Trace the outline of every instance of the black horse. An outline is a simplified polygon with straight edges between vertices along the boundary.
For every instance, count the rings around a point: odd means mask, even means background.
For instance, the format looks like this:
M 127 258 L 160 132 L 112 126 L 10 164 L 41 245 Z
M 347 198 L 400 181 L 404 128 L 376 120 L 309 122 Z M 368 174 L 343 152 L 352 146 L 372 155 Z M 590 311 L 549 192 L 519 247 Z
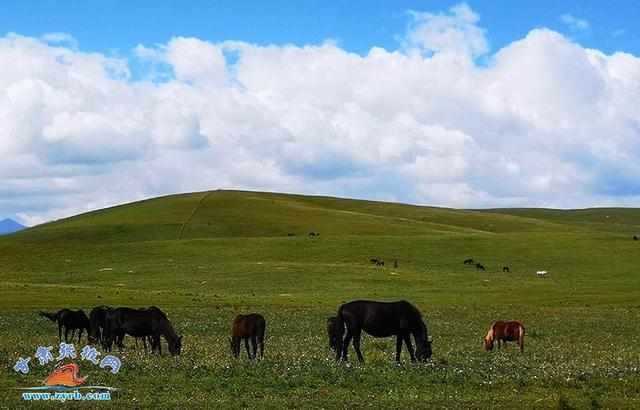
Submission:
M 510 273 L 510 268 L 507 266 L 503 266 L 503 272 Z
M 59 333 L 59 340 L 62 341 L 62 331 L 64 327 L 64 339 L 68 344 L 68 339 L 69 331 L 71 331 L 71 339 L 73 340 L 76 329 L 79 330 L 78 337 L 78 342 L 80 342 L 83 331 L 86 330 L 88 336 L 90 327 L 89 319 L 85 313 L 81 310 L 74 311 L 69 309 L 62 309 L 55 313 L 50 313 L 42 311 L 39 312 L 40 315 L 51 320 L 52 321 L 57 322 Z
M 360 362 L 365 362 L 360 349 L 360 342 L 362 330 L 374 337 L 383 337 L 396 336 L 396 361 L 399 363 L 403 340 L 406 345 L 412 361 L 427 361 L 432 355 L 431 339 L 428 335 L 426 326 L 418 309 L 406 301 L 390 302 L 383 302 L 360 300 L 342 304 L 338 310 L 336 328 L 342 343 L 337 343 L 336 360 L 347 360 L 348 347 L 352 339 L 354 348 Z M 410 338 L 412 334 L 415 340 L 417 349 L 415 354 Z M 342 335 L 346 325 L 346 334 L 342 341 Z
M 136 309 L 121 307 L 107 312 L 103 342 L 104 349 L 110 352 L 113 342 L 121 349 L 124 347 L 123 342 L 124 336 L 127 334 L 136 338 L 142 338 L 146 344 L 145 338 L 151 338 L 152 344 L 151 348 L 152 352 L 156 351 L 161 354 L 161 349 L 160 336 L 164 336 L 167 342 L 171 355 L 179 355 L 181 351 L 182 337 L 177 335 L 171 323 L 168 319 L 165 313 L 156 307 L 152 307 L 145 309 Z
M 472 258 L 468 258 L 463 261 L 463 264 L 467 265 L 471 265 L 474 264 L 474 260 Z
M 476 263 L 476 270 L 481 271 L 486 271 L 486 268 L 480 263 Z
M 89 343 L 94 344 L 102 342 L 104 332 L 106 316 L 107 314 L 112 308 L 108 306 L 102 305 L 93 308 L 90 313 L 89 317 L 90 327 L 88 339 Z

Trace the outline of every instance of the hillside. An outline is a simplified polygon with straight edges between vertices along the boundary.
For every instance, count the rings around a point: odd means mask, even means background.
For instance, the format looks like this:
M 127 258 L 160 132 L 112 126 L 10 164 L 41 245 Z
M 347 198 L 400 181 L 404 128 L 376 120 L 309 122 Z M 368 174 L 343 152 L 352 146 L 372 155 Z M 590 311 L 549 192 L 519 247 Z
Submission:
M 26 231 L 14 237 L 18 240 L 53 240 L 58 239 L 100 242 L 235 237 L 283 237 L 290 234 L 304 235 L 313 230 L 326 235 L 364 235 L 409 236 L 448 233 L 482 234 L 520 232 L 552 232 L 581 231 L 587 229 L 629 231 L 636 231 L 638 219 L 633 216 L 640 214 L 637 210 L 611 210 L 612 220 L 594 220 L 593 213 L 585 214 L 578 211 L 537 211 L 505 210 L 473 211 L 325 197 L 270 193 L 234 191 L 209 191 L 205 192 L 167 196 L 118 206 L 84 214 L 42 225 Z

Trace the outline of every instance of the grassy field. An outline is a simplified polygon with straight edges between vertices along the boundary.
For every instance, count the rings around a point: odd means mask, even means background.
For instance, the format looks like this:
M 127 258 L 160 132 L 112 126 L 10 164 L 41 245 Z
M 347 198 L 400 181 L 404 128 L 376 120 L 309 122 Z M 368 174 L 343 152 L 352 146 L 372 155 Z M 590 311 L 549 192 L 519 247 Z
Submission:
M 640 231 L 640 209 L 602 209 L 571 211 L 532 209 L 471 211 L 294 195 L 228 191 L 215 191 L 158 198 L 77 216 L 0 238 L 0 363 L 5 370 L 0 375 L 0 408 L 24 407 L 19 387 L 39 385 L 52 366 L 39 366 L 34 357 L 29 375 L 20 375 L 11 369 L 19 356 L 33 355 L 37 346 L 58 344 L 56 325 L 36 315 L 39 309 L 81 308 L 88 312 L 95 305 L 162 307 L 185 340 L 180 358 L 147 356 L 128 339 L 126 351 L 116 352 L 124 366 L 116 376 L 80 361 L 81 375 L 89 374 L 90 384 L 118 387 L 109 403 L 56 403 L 64 407 L 177 408 L 186 403 L 193 408 L 492 408 L 640 408 L 640 242 L 630 239 Z M 342 302 L 362 298 L 385 300 L 407 299 L 419 307 L 433 336 L 434 359 L 428 364 L 393 363 L 395 340 L 363 338 L 366 365 L 357 364 L 352 351 L 350 364 L 336 364 L 327 345 L 324 322 Z M 235 313 L 259 311 L 267 318 L 266 360 L 256 363 L 231 359 L 227 339 Z M 520 354 L 515 346 L 489 353 L 482 351 L 481 340 L 492 320 L 519 319 L 527 326 L 525 354 Z M 470 256 L 486 265 L 488 272 L 478 272 L 461 262 Z M 371 256 L 385 259 L 384 269 L 369 264 Z M 535 277 L 536 270 L 550 271 L 546 278 Z M 320 237 L 308 238 L 308 231 L 320 232 Z M 502 273 L 502 265 L 510 266 L 512 273 Z

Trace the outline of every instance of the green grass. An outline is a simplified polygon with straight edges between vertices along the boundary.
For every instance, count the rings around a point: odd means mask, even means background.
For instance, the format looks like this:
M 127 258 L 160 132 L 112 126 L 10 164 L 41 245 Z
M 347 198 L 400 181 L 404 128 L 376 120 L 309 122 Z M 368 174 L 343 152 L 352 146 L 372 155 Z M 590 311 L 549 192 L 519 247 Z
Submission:
M 81 374 L 89 374 L 91 383 L 119 387 L 111 402 L 96 407 L 175 408 L 188 401 L 192 407 L 441 408 L 486 408 L 507 406 L 519 408 L 639 408 L 640 404 L 640 336 L 637 325 L 640 318 L 640 243 L 630 239 L 637 231 L 638 209 L 617 209 L 574 211 L 536 210 L 467 211 L 319 197 L 232 191 L 214 191 L 153 199 L 69 218 L 0 239 L 0 363 L 7 370 L 0 375 L 0 407 L 14 408 L 24 405 L 15 387 L 38 385 L 49 369 L 35 365 L 29 375 L 21 376 L 10 369 L 20 355 L 32 355 L 38 345 L 56 345 L 58 336 L 53 324 L 37 316 L 37 309 L 89 308 L 99 304 L 162 307 L 185 339 L 181 358 L 147 356 L 129 346 L 121 355 L 125 366 L 116 376 L 81 363 Z M 336 364 L 326 345 L 325 320 L 344 301 L 359 298 L 386 300 L 407 299 L 421 308 L 434 339 L 434 358 L 430 364 L 393 364 L 394 340 L 364 338 L 366 365 L 358 365 L 352 355 L 350 365 Z M 267 319 L 266 360 L 258 364 L 230 359 L 227 338 L 231 322 L 237 312 L 260 311 Z M 513 346 L 504 351 L 485 353 L 480 342 L 492 319 L 521 319 L 528 330 L 524 355 Z M 489 268 L 481 274 L 461 262 L 471 256 Z M 369 257 L 385 258 L 386 268 L 370 266 Z M 536 278 L 535 270 L 549 270 L 547 278 Z M 321 232 L 320 238 L 308 238 L 309 230 Z M 512 274 L 501 273 L 504 264 L 511 266 Z

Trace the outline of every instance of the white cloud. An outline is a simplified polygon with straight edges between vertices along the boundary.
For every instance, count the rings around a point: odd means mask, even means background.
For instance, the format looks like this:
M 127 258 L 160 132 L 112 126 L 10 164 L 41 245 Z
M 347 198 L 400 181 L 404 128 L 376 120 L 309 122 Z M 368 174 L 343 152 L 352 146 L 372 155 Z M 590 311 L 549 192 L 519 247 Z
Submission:
M 128 61 L 80 51 L 71 46 L 12 34 L 0 39 L 0 178 L 0 215 L 18 215 L 24 221 L 34 223 L 86 210 L 157 195 L 222 187 L 330 194 L 460 207 L 511 206 L 640 205 L 640 113 L 640 58 L 626 53 L 607 54 L 580 46 L 558 33 L 541 28 L 487 56 L 485 64 L 478 65 L 473 58 L 488 53 L 488 45 L 477 15 L 464 3 L 443 14 L 414 13 L 400 51 L 373 48 L 365 55 L 353 54 L 332 43 L 300 47 L 289 45 L 259 46 L 235 40 L 216 44 L 193 38 L 173 38 L 166 44 L 136 46 L 135 56 L 174 74 L 168 77 L 142 76 L 145 81 L 131 81 Z M 224 56 L 235 55 L 232 65 Z
M 474 57 L 487 53 L 489 49 L 488 42 L 485 36 L 485 31 L 477 26 L 480 17 L 465 3 L 460 3 L 450 9 L 448 14 L 436 14 L 412 11 L 410 14 L 412 19 L 409 25 L 405 41 L 405 47 L 411 50 L 415 49 L 428 52 L 448 52 L 466 55 Z
M 560 20 L 572 30 L 580 31 L 584 31 L 590 29 L 590 24 L 588 20 L 576 17 L 568 13 L 566 13 L 560 16 Z

